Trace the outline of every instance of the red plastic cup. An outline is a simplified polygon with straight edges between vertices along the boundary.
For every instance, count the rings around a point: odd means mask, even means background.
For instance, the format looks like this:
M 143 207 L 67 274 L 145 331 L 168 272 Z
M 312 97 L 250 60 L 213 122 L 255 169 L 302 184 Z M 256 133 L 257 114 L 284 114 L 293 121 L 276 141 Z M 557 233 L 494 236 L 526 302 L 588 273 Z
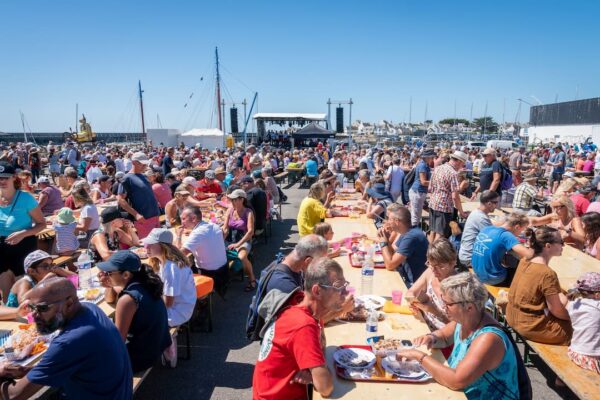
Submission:
M 392 303 L 398 305 L 400 305 L 402 301 L 403 294 L 402 290 L 393 290 L 392 293 Z

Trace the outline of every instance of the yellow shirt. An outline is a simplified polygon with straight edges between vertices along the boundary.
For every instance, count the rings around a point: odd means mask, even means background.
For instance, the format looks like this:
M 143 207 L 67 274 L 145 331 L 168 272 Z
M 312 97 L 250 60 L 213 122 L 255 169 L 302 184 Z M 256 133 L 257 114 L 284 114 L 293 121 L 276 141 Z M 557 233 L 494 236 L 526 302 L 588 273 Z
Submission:
M 326 217 L 326 207 L 318 200 L 308 197 L 303 199 L 300 206 L 297 218 L 297 223 L 299 231 L 299 235 L 302 236 L 313 233 L 313 227 Z

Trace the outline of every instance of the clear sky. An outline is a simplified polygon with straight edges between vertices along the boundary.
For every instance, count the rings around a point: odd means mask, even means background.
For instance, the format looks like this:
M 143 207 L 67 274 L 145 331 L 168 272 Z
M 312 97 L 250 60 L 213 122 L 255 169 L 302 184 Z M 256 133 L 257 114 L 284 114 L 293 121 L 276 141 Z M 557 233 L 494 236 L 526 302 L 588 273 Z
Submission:
M 163 1 L 1 0 L 0 11 L 0 131 L 21 131 L 20 110 L 24 113 L 32 132 L 63 131 L 74 125 L 76 103 L 97 132 L 140 131 L 136 94 L 138 78 L 143 84 L 147 128 L 157 127 L 157 114 L 163 127 L 184 129 L 210 126 L 214 81 L 214 47 L 219 46 L 226 102 L 250 100 L 257 90 L 259 112 L 327 112 L 326 99 L 354 99 L 353 119 L 402 121 L 409 119 L 409 103 L 412 96 L 412 122 L 424 120 L 426 102 L 429 120 L 455 116 L 469 118 L 472 103 L 474 117 L 483 116 L 487 101 L 489 115 L 502 122 L 504 105 L 506 121 L 515 119 L 519 97 L 533 104 L 570 100 L 600 96 L 600 44 L 600 1 L 425 1 L 352 1 L 314 0 L 294 1 Z M 524 104 L 520 119 L 527 122 L 530 109 Z

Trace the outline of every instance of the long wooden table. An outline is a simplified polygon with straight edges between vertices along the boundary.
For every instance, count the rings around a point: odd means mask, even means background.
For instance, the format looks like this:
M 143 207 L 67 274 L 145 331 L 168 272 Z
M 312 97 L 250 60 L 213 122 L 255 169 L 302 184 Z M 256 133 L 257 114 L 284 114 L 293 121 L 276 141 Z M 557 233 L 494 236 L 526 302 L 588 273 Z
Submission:
M 596 272 L 600 273 L 600 260 L 597 259 L 575 248 L 568 245 L 565 245 L 561 256 L 552 258 L 550 261 L 549 266 L 556 272 L 563 290 L 568 290 L 574 287 L 578 278 L 586 272 Z
M 334 379 L 334 391 L 330 398 L 336 399 L 340 398 L 364 400 L 399 399 L 465 399 L 464 393 L 453 391 L 433 381 L 422 384 L 367 382 L 358 382 L 341 379 L 336 375 Z M 333 371 L 333 354 L 338 346 L 347 344 L 362 345 L 366 344 L 365 324 L 360 322 L 346 323 L 332 322 L 325 327 L 325 334 L 327 342 L 326 357 L 328 367 Z M 428 326 L 411 315 L 393 314 L 386 314 L 386 319 L 378 324 L 378 334 L 390 338 L 412 339 L 429 332 Z M 334 240 L 338 240 L 348 237 L 353 233 L 360 233 L 372 238 L 376 237 L 376 230 L 373 221 L 361 214 L 360 218 L 339 217 L 327 219 L 334 229 Z M 406 291 L 407 289 L 398 272 L 379 269 L 375 270 L 373 285 L 373 293 L 384 297 L 391 298 L 391 291 L 398 289 Z M 351 267 L 347 254 L 335 258 L 343 268 L 345 278 L 356 290 L 356 294 L 360 295 L 361 275 L 361 269 Z M 433 350 L 432 356 L 443 363 L 445 359 L 439 350 Z M 314 392 L 313 399 L 322 399 L 319 393 Z

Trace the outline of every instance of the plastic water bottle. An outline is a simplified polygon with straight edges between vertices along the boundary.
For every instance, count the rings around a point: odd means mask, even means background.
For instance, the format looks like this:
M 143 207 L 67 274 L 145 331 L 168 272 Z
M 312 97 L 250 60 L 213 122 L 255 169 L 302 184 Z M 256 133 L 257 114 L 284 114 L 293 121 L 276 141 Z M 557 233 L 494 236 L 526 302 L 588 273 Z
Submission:
M 378 330 L 378 312 L 374 307 L 369 310 L 368 316 L 366 322 L 366 335 L 367 343 L 369 343 L 373 340 L 370 338 L 376 337 Z
M 343 180 L 343 188 L 346 189 L 348 188 L 348 181 L 347 177 L 344 177 Z
M 365 256 L 361 270 L 361 295 L 371 295 L 373 292 L 374 264 L 373 259 L 373 254 L 374 250 L 371 246 Z
M 92 260 L 90 256 L 87 251 L 83 251 L 78 258 L 77 261 L 79 280 L 79 288 L 84 290 L 91 288 L 92 284 L 92 275 L 91 270 L 92 264 Z

